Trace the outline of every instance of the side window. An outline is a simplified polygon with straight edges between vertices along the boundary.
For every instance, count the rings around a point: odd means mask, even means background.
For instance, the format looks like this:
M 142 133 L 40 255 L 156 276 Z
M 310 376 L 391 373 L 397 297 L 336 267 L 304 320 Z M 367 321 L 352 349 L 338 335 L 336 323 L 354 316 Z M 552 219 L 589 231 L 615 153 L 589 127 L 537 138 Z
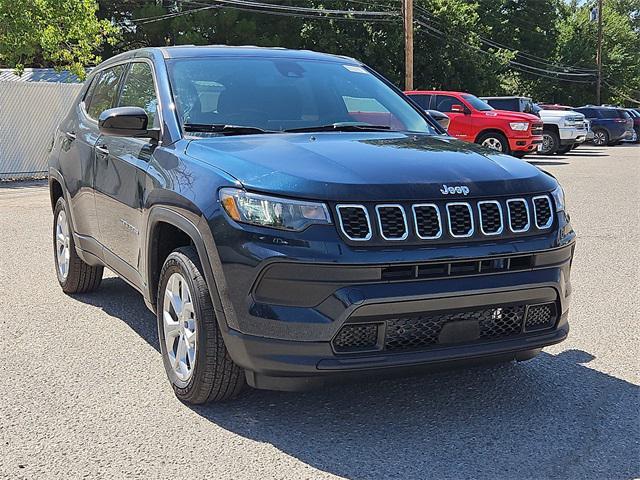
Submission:
M 410 95 L 410 98 L 415 102 L 422 108 L 426 110 L 429 109 L 430 99 L 431 101 L 431 95 Z
M 87 109 L 91 102 L 91 99 L 97 83 L 98 83 L 100 75 L 100 73 L 99 73 L 92 77 L 91 82 L 88 87 L 86 91 L 82 101 L 85 105 L 85 109 Z
M 595 110 L 590 108 L 583 108 L 581 109 L 576 109 L 577 112 L 584 114 L 586 118 L 597 118 L 598 116 Z
M 154 86 L 153 76 L 151 68 L 149 64 L 142 62 L 136 62 L 131 64 L 130 68 L 125 78 L 119 99 L 118 106 L 133 106 L 143 108 L 147 113 L 149 120 L 149 126 L 158 127 L 157 110 L 158 103 Z
M 97 119 L 104 110 L 111 108 L 115 105 L 118 89 L 119 81 L 124 70 L 123 66 L 116 66 L 102 72 L 96 83 L 95 88 L 89 87 L 93 89 L 89 104 L 86 107 L 88 115 L 93 119 Z
M 453 104 L 463 105 L 463 102 L 452 96 L 444 95 L 438 95 L 436 98 L 436 104 L 435 109 L 441 112 L 451 112 L 451 108 Z

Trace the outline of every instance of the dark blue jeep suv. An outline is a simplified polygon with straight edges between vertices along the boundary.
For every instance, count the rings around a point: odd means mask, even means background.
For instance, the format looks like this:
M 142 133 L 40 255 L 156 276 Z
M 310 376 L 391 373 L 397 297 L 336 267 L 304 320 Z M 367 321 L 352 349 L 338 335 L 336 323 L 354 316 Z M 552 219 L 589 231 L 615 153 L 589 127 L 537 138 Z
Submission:
M 106 265 L 139 291 L 157 318 L 161 353 L 167 375 L 179 399 L 194 404 L 236 396 L 246 383 L 257 388 L 299 390 L 340 378 L 361 378 L 373 373 L 397 374 L 437 364 L 530 359 L 543 347 L 565 340 L 575 235 L 566 212 L 563 191 L 554 177 L 523 161 L 448 137 L 429 116 L 377 73 L 353 59 L 310 52 L 248 47 L 174 47 L 141 49 L 117 56 L 96 67 L 58 130 L 50 158 L 49 179 L 54 221 L 53 240 L 57 276 L 63 291 L 69 294 L 97 289 Z

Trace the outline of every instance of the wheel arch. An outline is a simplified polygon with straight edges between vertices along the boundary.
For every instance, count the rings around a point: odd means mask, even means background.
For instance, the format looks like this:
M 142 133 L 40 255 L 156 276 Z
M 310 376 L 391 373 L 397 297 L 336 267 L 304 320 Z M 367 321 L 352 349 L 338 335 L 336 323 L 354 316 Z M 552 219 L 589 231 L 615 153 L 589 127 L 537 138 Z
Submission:
M 66 193 L 65 183 L 63 178 L 61 174 L 55 170 L 50 169 L 48 179 L 50 199 L 52 210 L 54 212 L 57 201 L 60 197 L 64 197 L 66 200 Z
M 499 134 L 506 138 L 508 142 L 508 137 L 505 132 L 498 128 L 492 127 L 494 128 L 488 128 L 484 129 L 479 132 L 474 140 L 477 143 L 481 137 L 487 134 Z
M 146 250 L 146 276 L 148 299 L 148 306 L 152 307 L 155 313 L 159 277 L 166 257 L 176 248 L 190 245 L 194 247 L 198 255 L 214 306 L 217 312 L 221 310 L 221 302 L 208 254 L 202 235 L 195 224 L 187 217 L 165 206 L 157 206 L 150 210 L 147 225 Z
M 546 131 L 552 131 L 559 136 L 560 134 L 558 125 L 554 124 L 543 123 L 543 132 Z

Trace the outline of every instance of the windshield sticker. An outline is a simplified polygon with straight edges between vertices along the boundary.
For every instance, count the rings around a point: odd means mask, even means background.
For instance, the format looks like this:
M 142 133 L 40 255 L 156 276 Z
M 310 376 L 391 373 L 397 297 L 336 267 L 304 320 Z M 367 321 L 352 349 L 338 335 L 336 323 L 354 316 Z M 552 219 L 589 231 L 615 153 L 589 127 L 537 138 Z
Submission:
M 368 73 L 365 69 L 359 66 L 349 65 L 343 65 L 344 68 L 352 72 L 357 73 L 361 73 L 365 74 Z

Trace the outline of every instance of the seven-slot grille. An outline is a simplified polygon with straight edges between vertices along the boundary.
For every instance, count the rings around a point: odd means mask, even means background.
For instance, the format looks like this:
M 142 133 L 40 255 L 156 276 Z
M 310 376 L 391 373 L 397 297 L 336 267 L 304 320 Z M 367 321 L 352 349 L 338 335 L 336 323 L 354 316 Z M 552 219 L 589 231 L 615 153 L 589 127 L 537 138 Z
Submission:
M 337 216 L 340 230 L 348 240 L 362 242 L 370 240 L 395 241 L 410 239 L 414 241 L 440 239 L 447 234 L 448 238 L 459 239 L 484 236 L 510 235 L 549 229 L 552 225 L 554 220 L 552 200 L 547 194 L 526 198 L 512 198 L 504 200 L 487 200 L 433 203 L 364 205 L 360 204 L 341 204 L 336 206 Z

